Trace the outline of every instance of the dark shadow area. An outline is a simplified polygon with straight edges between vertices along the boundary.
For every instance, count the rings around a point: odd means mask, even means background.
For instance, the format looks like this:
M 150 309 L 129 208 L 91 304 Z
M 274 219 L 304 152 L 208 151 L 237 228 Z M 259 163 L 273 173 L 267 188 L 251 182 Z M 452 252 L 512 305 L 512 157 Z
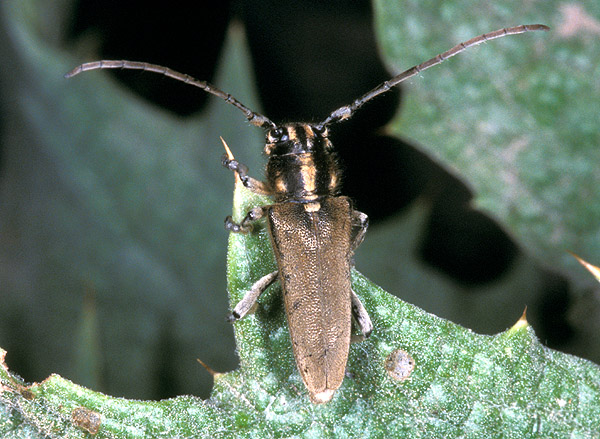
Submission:
M 211 81 L 222 48 L 230 15 L 230 1 L 204 2 L 207 7 L 203 10 L 201 1 L 185 0 L 174 4 L 163 2 L 149 3 L 141 0 L 110 0 L 99 2 L 80 0 L 76 5 L 68 39 L 72 41 L 88 36 L 100 44 L 96 51 L 106 59 L 126 59 L 163 65 L 198 78 Z M 184 84 L 155 75 L 150 75 L 134 71 L 120 71 L 115 73 L 121 81 L 134 91 L 159 106 L 180 115 L 187 115 L 200 111 L 210 95 L 203 93 L 190 93 L 190 88 Z

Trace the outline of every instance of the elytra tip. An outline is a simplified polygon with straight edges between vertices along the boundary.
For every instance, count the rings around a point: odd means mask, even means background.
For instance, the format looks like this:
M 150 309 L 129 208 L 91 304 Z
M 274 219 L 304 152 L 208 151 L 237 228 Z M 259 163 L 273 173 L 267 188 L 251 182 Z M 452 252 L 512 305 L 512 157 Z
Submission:
M 324 391 L 311 395 L 311 399 L 313 403 L 318 404 L 326 403 L 330 401 L 333 397 L 335 390 L 329 389 L 324 390 Z

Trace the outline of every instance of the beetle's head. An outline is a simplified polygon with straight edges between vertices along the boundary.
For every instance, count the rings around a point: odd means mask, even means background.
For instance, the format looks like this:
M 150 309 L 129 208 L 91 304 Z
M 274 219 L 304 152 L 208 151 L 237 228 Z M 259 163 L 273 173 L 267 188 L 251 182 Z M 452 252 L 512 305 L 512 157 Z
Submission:
M 328 137 L 328 131 L 326 126 L 322 124 L 295 123 L 275 127 L 267 131 L 265 152 L 269 159 L 266 168 L 267 181 L 274 193 L 277 201 L 292 200 L 303 202 L 309 202 L 324 196 L 336 195 L 339 188 L 340 174 L 335 153 Z
M 267 156 L 277 156 L 293 154 L 328 152 L 332 151 L 332 145 L 328 138 L 328 130 L 326 126 L 322 125 L 315 125 L 303 123 L 297 123 L 278 126 L 269 130 L 266 135 L 265 152 Z

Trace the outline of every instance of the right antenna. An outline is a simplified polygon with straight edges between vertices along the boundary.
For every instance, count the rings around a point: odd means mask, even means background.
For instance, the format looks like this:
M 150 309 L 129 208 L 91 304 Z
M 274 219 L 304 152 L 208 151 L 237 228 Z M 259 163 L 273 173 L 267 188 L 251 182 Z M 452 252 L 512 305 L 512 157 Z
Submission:
M 343 106 L 332 112 L 320 125 L 329 125 L 349 118 L 361 107 L 366 103 L 375 97 L 389 90 L 404 81 L 435 65 L 439 64 L 449 58 L 460 53 L 470 47 L 501 37 L 539 30 L 546 31 L 551 30 L 548 26 L 540 24 L 532 24 L 500 29 L 492 32 L 483 34 L 461 43 L 446 51 L 430 59 L 405 71 L 376 87 L 359 98 L 349 105 Z

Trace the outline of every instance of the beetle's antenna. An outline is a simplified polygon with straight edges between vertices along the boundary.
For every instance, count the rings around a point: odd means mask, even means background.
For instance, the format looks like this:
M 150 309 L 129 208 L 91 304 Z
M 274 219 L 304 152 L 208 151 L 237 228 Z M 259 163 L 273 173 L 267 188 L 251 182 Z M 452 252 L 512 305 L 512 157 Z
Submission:
M 234 106 L 243 112 L 250 123 L 256 126 L 265 128 L 269 127 L 274 128 L 277 126 L 265 116 L 251 110 L 229 94 L 224 92 L 205 81 L 198 80 L 186 74 L 181 73 L 166 67 L 148 63 L 122 60 L 101 60 L 80 65 L 69 72 L 65 74 L 65 78 L 70 78 L 80 73 L 91 70 L 102 69 L 121 69 L 140 70 L 154 72 L 197 87 L 207 92 L 224 100 L 228 103 Z
M 540 24 L 534 24 L 532 25 L 522 25 L 508 28 L 504 28 L 496 31 L 480 35 L 469 40 L 459 44 L 427 61 L 413 67 L 386 81 L 354 101 L 352 104 L 341 107 L 331 113 L 320 125 L 327 125 L 348 119 L 361 107 L 366 103 L 377 96 L 386 92 L 397 85 L 429 68 L 441 63 L 447 59 L 460 53 L 470 47 L 501 37 L 539 30 L 548 31 L 550 27 Z

